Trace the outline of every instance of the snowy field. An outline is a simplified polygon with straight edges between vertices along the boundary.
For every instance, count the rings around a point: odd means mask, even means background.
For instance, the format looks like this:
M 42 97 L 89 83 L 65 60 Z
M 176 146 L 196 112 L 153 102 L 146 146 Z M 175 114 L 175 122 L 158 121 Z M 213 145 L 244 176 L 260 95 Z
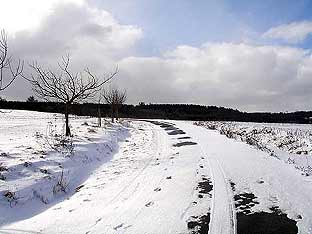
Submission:
M 65 138 L 61 136 L 64 125 L 63 115 L 37 112 L 10 110 L 2 110 L 0 117 L 1 124 L 0 129 L 0 191 L 1 195 L 0 202 L 0 224 L 1 224 L 31 217 L 65 198 L 64 193 L 72 193 L 83 181 L 87 179 L 95 168 L 111 159 L 113 152 L 118 150 L 118 142 L 124 140 L 129 134 L 128 128 L 121 125 L 108 125 L 104 128 L 97 128 L 95 119 L 90 118 L 72 117 L 71 122 L 74 136 L 72 142 L 67 142 L 63 148 L 62 142 Z
M 82 117 L 72 117 L 70 121 L 74 135 L 73 141 L 66 142 L 66 147 L 60 144 L 63 121 L 62 115 L 25 111 L 11 111 L 3 110 L 0 116 L 0 161 L 1 165 L 0 196 L 0 233 L 80 233 L 84 234 L 99 233 L 176 233 L 245 234 L 250 233 L 273 234 L 312 233 L 312 179 L 301 166 L 305 162 L 300 160 L 290 163 L 286 159 L 300 157 L 306 158 L 310 156 L 309 127 L 299 125 L 273 125 L 229 123 L 196 123 L 184 121 L 154 120 L 124 120 L 116 125 L 105 122 L 104 127 L 96 127 L 97 119 Z M 300 147 L 290 147 L 286 140 L 293 132 L 300 141 Z
M 312 153 L 312 130 L 311 125 L 299 124 L 288 124 L 266 123 L 255 123 L 233 122 L 197 122 L 196 125 L 204 126 L 212 130 L 217 130 L 222 134 L 230 138 L 233 138 L 244 142 L 270 154 L 272 156 L 294 165 L 294 167 L 302 171 L 307 176 L 312 176 L 312 161 L 311 157 Z

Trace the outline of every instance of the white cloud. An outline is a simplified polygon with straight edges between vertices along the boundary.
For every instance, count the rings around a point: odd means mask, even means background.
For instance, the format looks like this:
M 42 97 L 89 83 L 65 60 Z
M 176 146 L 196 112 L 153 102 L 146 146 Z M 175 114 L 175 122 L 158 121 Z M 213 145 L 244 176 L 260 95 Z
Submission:
M 281 25 L 270 29 L 266 32 L 263 35 L 264 38 L 269 39 L 280 39 L 286 41 L 286 42 L 295 44 L 304 41 L 312 32 L 312 22 L 308 21 L 303 21 L 301 22 L 295 22 L 288 24 Z
M 309 109 L 312 96 L 312 80 L 308 78 L 312 76 L 312 60 L 309 54 L 305 50 L 287 47 L 261 46 L 253 46 L 245 44 L 219 43 L 211 43 L 199 48 L 187 46 L 181 46 L 161 57 L 147 58 L 140 58 L 132 57 L 123 59 L 120 65 L 122 69 L 122 78 L 125 85 L 128 89 L 129 98 L 136 103 L 140 101 L 159 103 L 191 103 L 226 106 L 252 111 L 280 111 L 302 109 Z
M 132 53 L 135 43 L 142 38 L 143 33 L 141 29 L 133 25 L 125 25 L 121 24 L 107 11 L 93 7 L 87 4 L 78 4 L 72 1 L 58 2 L 54 1 L 54 4 L 49 13 L 42 18 L 39 25 L 35 28 L 31 27 L 24 30 L 16 31 L 9 39 L 10 51 L 17 57 L 23 59 L 27 62 L 37 61 L 41 64 L 51 67 L 56 66 L 61 57 L 69 52 L 72 59 L 72 66 L 74 70 L 81 71 L 87 66 L 93 71 L 99 75 L 107 73 L 115 69 L 118 59 L 119 59 Z M 0 94 L 13 98 L 24 98 L 31 93 L 30 88 L 21 78 L 5 92 Z M 25 68 L 27 74 L 28 65 Z
M 0 28 L 5 28 L 9 33 L 13 34 L 18 31 L 23 30 L 31 30 L 37 28 L 39 25 L 41 20 L 49 14 L 50 14 L 52 9 L 57 5 L 61 3 L 72 3 L 80 6 L 84 5 L 85 0 L 33 0 L 22 1 L 20 0 L 0 0 L 0 6 L 1 4 L 0 13 Z
M 40 57 L 41 60 L 44 57 L 55 59 L 54 55 L 60 55 L 69 52 L 79 57 L 84 57 L 89 58 L 102 53 L 108 57 L 120 53 L 122 54 L 127 49 L 132 47 L 142 36 L 142 30 L 136 26 L 119 24 L 112 16 L 109 12 L 99 9 L 93 8 L 88 5 L 79 5 L 75 3 L 61 3 L 54 6 L 49 14 L 41 20 L 40 24 L 36 30 L 25 30 L 16 32 L 12 40 L 13 48 L 24 58 L 33 58 Z

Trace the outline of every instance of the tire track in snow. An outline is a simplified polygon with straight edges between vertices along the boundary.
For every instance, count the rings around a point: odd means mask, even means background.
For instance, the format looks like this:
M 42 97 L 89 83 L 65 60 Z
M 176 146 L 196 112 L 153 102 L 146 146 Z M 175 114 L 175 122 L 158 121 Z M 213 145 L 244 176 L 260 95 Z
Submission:
M 192 135 L 195 126 L 191 125 L 188 126 L 183 124 L 184 125 L 179 125 L 179 128 L 185 131 L 190 136 L 195 139 L 201 149 L 203 156 L 207 155 L 208 164 L 210 168 L 213 187 L 212 203 L 211 212 L 211 219 L 209 225 L 209 234 L 237 234 L 237 227 L 236 216 L 232 191 L 229 182 L 226 178 L 225 173 L 218 159 L 209 155 L 205 149 L 209 147 L 206 142 L 205 134 L 198 134 L 197 130 Z M 191 129 L 188 128 L 191 126 Z
M 212 217 L 211 221 L 209 225 L 209 233 L 214 234 L 236 234 L 237 231 L 236 226 L 236 216 L 233 199 L 232 193 L 229 187 L 229 184 L 226 178 L 225 173 L 217 158 L 209 158 L 209 162 L 211 169 L 213 185 L 212 213 Z
M 212 202 L 211 207 L 211 219 L 209 225 L 209 234 L 237 234 L 237 225 L 235 208 L 232 191 L 229 183 L 227 179 L 224 171 L 218 159 L 211 157 L 207 157 L 209 169 L 211 174 L 211 178 L 213 186 Z M 201 145 L 199 145 L 201 149 L 202 154 L 206 155 L 205 151 Z

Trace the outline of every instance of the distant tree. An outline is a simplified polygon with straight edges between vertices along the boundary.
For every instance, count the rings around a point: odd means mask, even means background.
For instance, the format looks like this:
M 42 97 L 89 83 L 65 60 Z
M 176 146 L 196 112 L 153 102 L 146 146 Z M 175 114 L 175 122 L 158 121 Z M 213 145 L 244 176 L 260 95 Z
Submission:
M 116 103 L 115 107 L 116 115 L 116 119 L 119 120 L 119 109 L 122 105 L 123 104 L 124 104 L 127 98 L 126 90 L 118 90 L 117 88 L 116 95 Z
M 9 87 L 13 82 L 16 78 L 22 74 L 24 64 L 23 61 L 19 60 L 18 61 L 17 65 L 14 69 L 13 64 L 13 59 L 11 55 L 9 54 L 8 39 L 7 35 L 5 31 L 6 30 L 1 30 L 0 35 L 0 91 L 2 91 Z
M 38 102 L 38 100 L 34 98 L 36 97 L 32 96 L 29 96 L 26 100 L 26 102 Z
M 8 101 L 4 98 L 0 97 L 0 102 L 6 102 Z
M 69 109 L 71 104 L 80 102 L 89 98 L 94 97 L 96 93 L 100 90 L 102 86 L 113 78 L 117 74 L 118 70 L 116 67 L 116 71 L 108 75 L 105 79 L 101 81 L 86 68 L 83 72 L 77 73 L 72 72 L 69 67 L 70 63 L 70 56 L 68 55 L 62 57 L 62 61 L 58 64 L 59 72 L 57 73 L 49 69 L 45 69 L 40 66 L 36 63 L 31 64 L 30 66 L 35 74 L 31 74 L 30 78 L 24 77 L 26 79 L 32 84 L 33 90 L 39 98 L 46 100 L 53 100 L 59 102 L 64 103 L 65 107 L 65 126 L 66 136 L 71 136 L 71 133 L 69 125 Z
M 114 93 L 113 89 L 108 89 L 110 90 L 104 90 L 102 94 L 103 99 L 104 97 L 105 102 L 111 106 L 111 118 L 112 122 L 114 122 L 115 116 L 114 107 L 115 109 L 114 104 L 115 106 L 114 97 L 115 99 L 114 94 Z
M 104 91 L 102 95 L 106 103 L 110 105 L 111 107 L 111 118 L 113 123 L 115 117 L 117 121 L 119 118 L 119 107 L 123 104 L 125 103 L 127 97 L 125 89 L 124 91 L 122 91 L 117 88 L 111 88 L 107 91 Z

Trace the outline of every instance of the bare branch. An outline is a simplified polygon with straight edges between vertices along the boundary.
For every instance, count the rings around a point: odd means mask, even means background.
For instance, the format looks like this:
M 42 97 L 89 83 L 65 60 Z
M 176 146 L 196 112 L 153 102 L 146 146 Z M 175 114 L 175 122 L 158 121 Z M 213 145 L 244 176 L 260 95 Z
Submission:
M 17 77 L 22 75 L 24 64 L 24 62 L 20 60 L 19 59 L 17 65 L 14 69 L 13 66 L 13 61 L 12 57 L 8 53 L 8 37 L 5 31 L 6 30 L 1 30 L 0 35 L 0 91 L 4 90 L 10 86 Z M 9 78 L 5 77 L 5 75 L 9 75 L 5 73 L 6 70 L 10 71 L 11 75 L 11 77 Z M 7 80 L 5 83 L 5 78 L 7 78 Z

